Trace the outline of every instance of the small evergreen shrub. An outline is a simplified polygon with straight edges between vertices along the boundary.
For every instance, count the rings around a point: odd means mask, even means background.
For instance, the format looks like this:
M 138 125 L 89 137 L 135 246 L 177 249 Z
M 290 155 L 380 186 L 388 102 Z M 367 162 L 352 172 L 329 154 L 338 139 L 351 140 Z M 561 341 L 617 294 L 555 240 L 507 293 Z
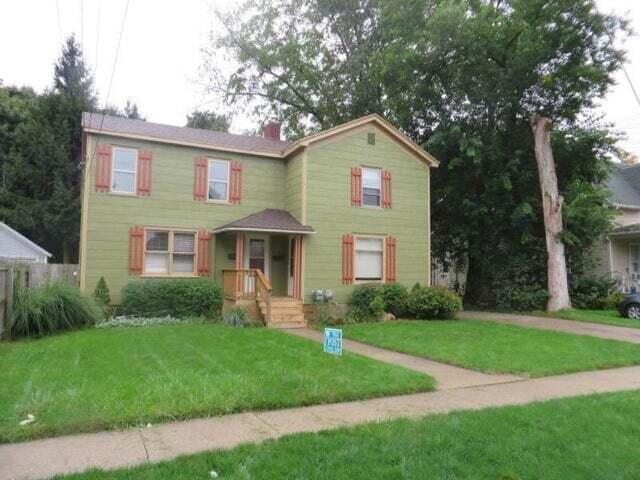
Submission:
M 194 317 L 219 318 L 223 301 L 221 288 L 212 280 L 205 278 L 191 278 L 187 279 L 147 279 L 130 281 L 122 290 L 119 312 L 124 315 L 144 317 L 163 317 L 168 315 L 177 318 Z
M 413 289 L 409 296 L 408 307 L 409 313 L 414 317 L 418 319 L 438 319 L 451 318 L 454 313 L 462 309 L 462 302 L 461 297 L 451 290 L 446 288 L 438 287 L 422 287 Z
M 110 292 L 108 287 L 106 281 L 102 275 L 98 282 L 94 291 L 94 297 L 97 303 L 102 306 L 107 306 L 111 303 Z
M 548 293 L 546 289 L 533 285 L 530 286 L 518 288 L 511 291 L 511 297 L 507 305 L 507 309 L 515 311 L 528 311 L 545 310 L 548 299 Z
M 40 288 L 34 289 L 27 289 L 23 287 L 16 289 L 8 330 L 11 338 L 41 336 L 59 332 L 72 330 L 94 325 L 101 315 L 100 310 L 92 298 L 84 295 L 75 287 L 65 282 L 52 282 Z
M 407 288 L 400 284 L 396 283 L 390 283 L 381 285 L 379 294 L 384 302 L 384 311 L 392 314 L 397 318 L 401 317 L 406 315 L 409 295 Z
M 603 278 L 583 276 L 575 279 L 571 286 L 571 300 L 573 308 L 584 309 L 603 309 L 603 301 L 609 294 L 613 293 L 615 282 L 609 278 Z
M 348 302 L 348 309 L 344 319 L 346 323 L 358 323 L 377 320 L 381 314 L 379 310 L 381 305 L 380 301 L 373 302 L 380 296 L 380 285 L 372 283 L 370 284 L 362 284 L 355 287 Z M 384 302 L 382 302 L 382 309 L 384 313 Z

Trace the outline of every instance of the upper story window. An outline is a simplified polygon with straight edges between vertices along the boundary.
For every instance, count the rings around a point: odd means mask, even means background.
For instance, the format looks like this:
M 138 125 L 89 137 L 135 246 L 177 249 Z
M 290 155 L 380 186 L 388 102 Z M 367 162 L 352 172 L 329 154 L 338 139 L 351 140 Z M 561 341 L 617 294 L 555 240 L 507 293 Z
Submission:
M 195 233 L 191 232 L 183 232 L 167 230 L 146 230 L 145 235 L 145 246 L 144 273 L 152 275 L 195 275 L 195 247 L 196 243 Z
M 112 166 L 112 179 L 111 192 L 133 194 L 136 192 L 136 178 L 137 172 L 138 154 L 137 150 L 133 149 L 113 147 Z
M 208 179 L 208 200 L 227 202 L 229 201 L 229 172 L 230 162 L 225 160 L 209 160 Z
M 375 237 L 355 237 L 355 279 L 361 281 L 381 281 L 383 277 L 383 239 Z
M 379 207 L 381 204 L 381 169 L 364 167 L 362 169 L 362 197 L 364 206 L 372 206 Z

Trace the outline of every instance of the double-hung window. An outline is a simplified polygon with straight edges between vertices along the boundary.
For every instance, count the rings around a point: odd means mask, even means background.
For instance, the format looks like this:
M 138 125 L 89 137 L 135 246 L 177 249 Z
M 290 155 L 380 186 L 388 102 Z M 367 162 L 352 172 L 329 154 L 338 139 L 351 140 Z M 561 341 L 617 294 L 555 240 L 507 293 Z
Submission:
M 146 230 L 145 239 L 145 250 L 144 273 L 152 275 L 186 275 L 195 274 L 195 233 L 166 230 Z
M 640 279 L 640 244 L 629 244 L 629 269 L 631 276 L 632 280 Z
M 355 279 L 358 281 L 381 281 L 383 277 L 383 246 L 384 242 L 382 238 L 368 237 L 355 237 Z
M 208 175 L 208 199 L 214 201 L 226 202 L 229 201 L 229 173 L 230 162 L 225 160 L 215 160 L 209 160 Z
M 136 149 L 123 148 L 118 147 L 113 148 L 112 167 L 112 180 L 111 191 L 117 193 L 134 194 L 136 182 L 138 153 Z
M 364 206 L 372 206 L 379 207 L 381 204 L 381 169 L 364 167 L 362 169 L 362 197 Z

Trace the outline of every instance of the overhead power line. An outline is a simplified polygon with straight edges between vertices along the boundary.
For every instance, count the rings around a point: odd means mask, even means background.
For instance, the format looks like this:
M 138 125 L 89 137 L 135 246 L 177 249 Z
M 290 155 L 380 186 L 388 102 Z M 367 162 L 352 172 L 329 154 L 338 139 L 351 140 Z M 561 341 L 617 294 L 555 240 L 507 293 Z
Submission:
M 622 66 L 622 70 L 625 76 L 634 96 L 636 101 L 640 107 L 640 97 L 639 97 L 628 73 L 623 64 Z

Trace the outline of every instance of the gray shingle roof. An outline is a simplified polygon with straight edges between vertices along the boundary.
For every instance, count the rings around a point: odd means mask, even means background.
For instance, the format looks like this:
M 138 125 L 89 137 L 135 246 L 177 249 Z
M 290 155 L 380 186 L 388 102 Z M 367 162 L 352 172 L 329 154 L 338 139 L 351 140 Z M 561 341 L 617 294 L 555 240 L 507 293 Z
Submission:
M 262 231 L 278 231 L 302 233 L 314 233 L 313 228 L 302 224 L 295 219 L 290 213 L 284 210 L 274 209 L 266 209 L 261 211 L 224 225 L 214 229 L 214 233 L 220 233 L 226 231 L 249 231 L 253 230 Z
M 640 207 L 640 164 L 636 165 L 621 167 L 616 167 L 616 171 L 612 174 L 608 182 L 608 187 L 612 192 L 611 202 L 618 205 L 635 206 Z
M 208 130 L 174 126 L 114 116 L 83 112 L 82 127 L 86 129 L 98 130 L 104 133 L 136 135 L 166 141 L 181 142 L 204 145 L 208 147 L 215 148 L 250 151 L 250 152 L 281 155 L 292 142 L 274 140 L 258 136 L 232 134 Z

